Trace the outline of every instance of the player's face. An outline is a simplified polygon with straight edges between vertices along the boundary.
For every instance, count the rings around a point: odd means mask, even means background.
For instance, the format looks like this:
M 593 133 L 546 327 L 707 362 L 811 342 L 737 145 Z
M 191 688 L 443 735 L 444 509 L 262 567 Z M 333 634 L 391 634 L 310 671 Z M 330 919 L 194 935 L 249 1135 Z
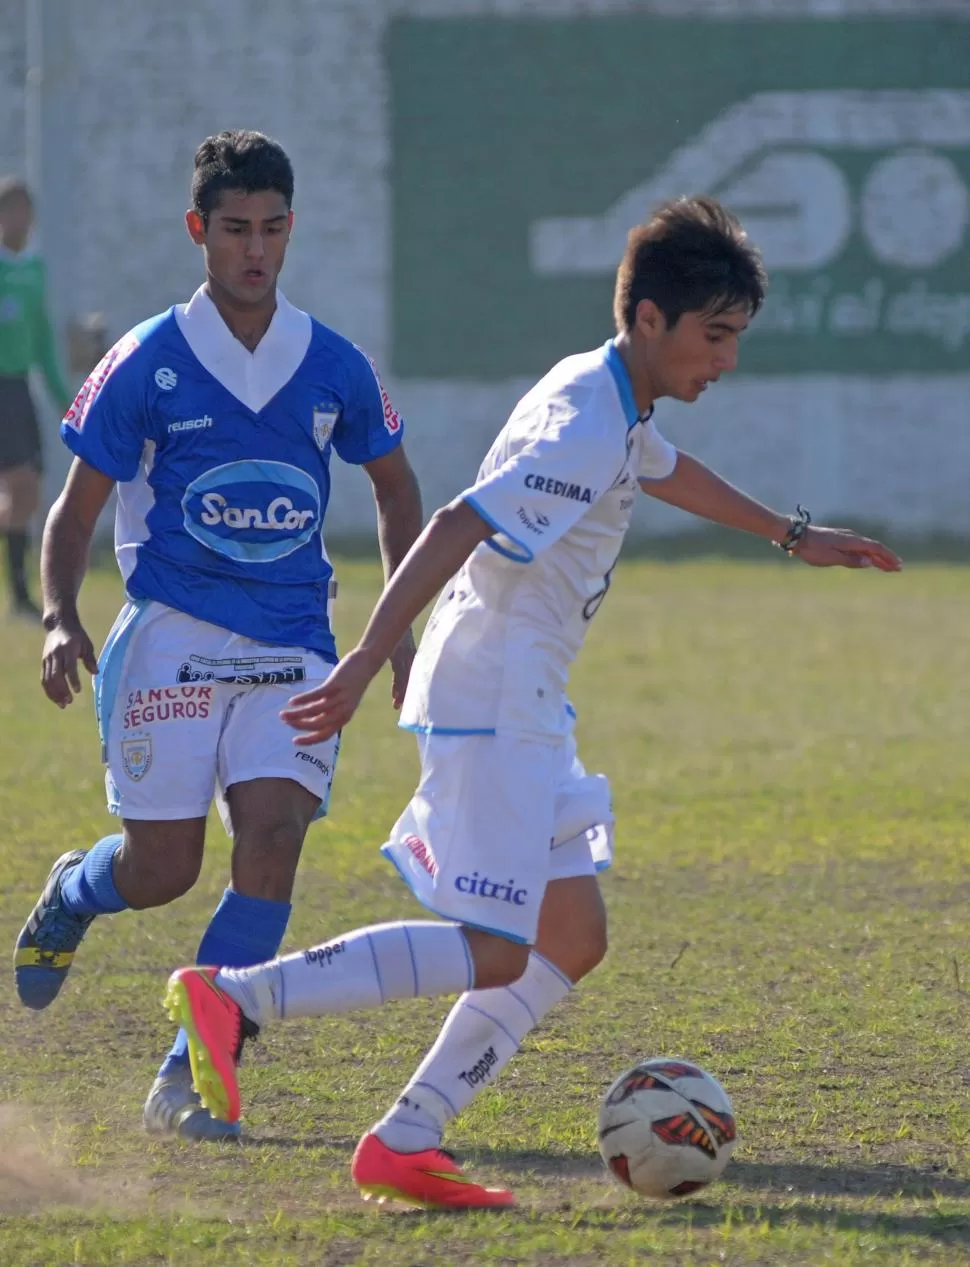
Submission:
M 671 329 L 661 320 L 661 327 L 647 345 L 652 363 L 648 371 L 659 395 L 669 396 L 685 402 L 693 402 L 724 373 L 732 372 L 737 366 L 739 337 L 749 324 L 749 315 L 743 305 L 713 315 L 692 311 L 684 312 Z
M 276 282 L 283 265 L 292 225 L 292 215 L 282 194 L 274 191 L 252 193 L 230 190 L 224 192 L 204 225 L 196 212 L 188 212 L 187 219 L 190 235 L 204 249 L 208 276 L 218 289 L 240 304 L 258 306 L 275 293 Z

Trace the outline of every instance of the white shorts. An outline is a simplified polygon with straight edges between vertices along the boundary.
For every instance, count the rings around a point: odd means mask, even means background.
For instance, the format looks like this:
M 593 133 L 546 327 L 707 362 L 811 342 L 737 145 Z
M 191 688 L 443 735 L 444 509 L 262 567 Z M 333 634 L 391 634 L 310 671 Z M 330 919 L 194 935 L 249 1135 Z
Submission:
M 382 848 L 420 902 L 439 915 L 525 944 L 534 944 L 544 892 L 549 880 L 594 874 L 612 862 L 613 818 L 608 780 L 602 775 L 588 775 L 578 757 L 572 735 L 565 744 L 545 744 L 502 735 L 430 735 L 419 737 L 422 771 L 419 787 Z
M 291 696 L 327 678 L 334 666 L 315 653 L 301 649 L 261 644 L 155 602 L 128 602 L 119 614 L 101 654 L 95 692 L 109 811 L 131 820 L 178 820 L 205 816 L 215 796 L 226 831 L 231 831 L 225 793 L 232 784 L 259 778 L 290 778 L 321 799 L 316 817 L 326 815 L 340 737 L 312 747 L 298 748 L 291 742 L 295 733 L 278 715 Z

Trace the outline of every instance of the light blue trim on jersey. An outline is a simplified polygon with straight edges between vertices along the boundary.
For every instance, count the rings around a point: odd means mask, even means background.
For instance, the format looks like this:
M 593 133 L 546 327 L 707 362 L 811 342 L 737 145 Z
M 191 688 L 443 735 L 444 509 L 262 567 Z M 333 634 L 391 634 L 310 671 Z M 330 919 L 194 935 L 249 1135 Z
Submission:
M 635 402 L 631 380 L 625 365 L 613 339 L 609 339 L 604 346 L 605 359 L 615 383 L 627 422 L 628 430 L 635 426 L 641 419 Z
M 102 760 L 107 763 L 108 730 L 128 645 L 135 629 L 148 606 L 148 600 L 129 600 L 128 609 L 115 625 L 103 650 L 97 677 L 94 684 L 94 700 L 102 746 Z
M 398 722 L 398 727 L 409 732 L 422 735 L 443 735 L 460 736 L 475 735 L 494 736 L 496 732 L 495 728 L 460 728 L 442 727 L 433 723 L 423 724 L 402 722 Z
M 491 517 L 481 506 L 474 497 L 466 493 L 463 498 L 494 530 L 519 547 L 524 552 L 525 558 L 517 555 L 500 545 L 490 538 L 484 543 L 497 552 L 514 561 L 525 564 L 534 560 L 534 553 L 526 543 L 520 541 L 508 533 L 506 529 Z
M 427 909 L 442 918 L 469 928 L 495 935 L 518 944 L 531 945 L 529 939 L 512 934 L 505 930 L 474 923 L 463 918 L 459 920 L 455 916 L 439 910 L 421 897 L 415 889 L 409 877 L 401 867 L 390 851 L 390 843 L 381 847 L 381 851 L 390 861 L 415 898 Z

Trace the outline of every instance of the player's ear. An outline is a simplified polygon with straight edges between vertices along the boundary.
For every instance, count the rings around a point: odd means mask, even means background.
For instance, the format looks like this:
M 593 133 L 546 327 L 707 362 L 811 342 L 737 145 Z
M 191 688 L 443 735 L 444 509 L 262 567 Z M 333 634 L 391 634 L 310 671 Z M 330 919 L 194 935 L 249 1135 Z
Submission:
M 663 314 L 654 301 L 645 298 L 640 300 L 637 305 L 635 317 L 635 326 L 645 338 L 656 338 L 666 330 L 666 321 Z
M 288 213 L 288 229 L 291 233 L 294 223 L 294 213 L 291 208 Z
M 198 211 L 194 209 L 189 209 L 185 214 L 185 222 L 188 234 L 194 243 L 199 246 L 204 245 L 206 232 L 204 222 L 202 217 Z

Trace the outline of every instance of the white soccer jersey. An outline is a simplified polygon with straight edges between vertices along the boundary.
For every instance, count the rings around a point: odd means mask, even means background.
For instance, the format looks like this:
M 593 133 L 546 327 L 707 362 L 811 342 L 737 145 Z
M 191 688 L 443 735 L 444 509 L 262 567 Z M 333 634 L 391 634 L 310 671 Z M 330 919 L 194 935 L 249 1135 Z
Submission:
M 611 575 L 629 525 L 638 479 L 664 479 L 676 466 L 677 450 L 661 437 L 650 418 L 638 416 L 627 371 L 612 340 L 599 350 L 567 358 L 554 367 L 519 403 L 486 456 L 473 487 L 462 495 L 495 529 L 495 534 L 477 548 L 439 597 L 423 637 L 410 679 L 400 725 L 421 733 L 511 733 L 545 740 L 563 738 L 570 728 L 564 697 L 568 670 L 609 587 Z

